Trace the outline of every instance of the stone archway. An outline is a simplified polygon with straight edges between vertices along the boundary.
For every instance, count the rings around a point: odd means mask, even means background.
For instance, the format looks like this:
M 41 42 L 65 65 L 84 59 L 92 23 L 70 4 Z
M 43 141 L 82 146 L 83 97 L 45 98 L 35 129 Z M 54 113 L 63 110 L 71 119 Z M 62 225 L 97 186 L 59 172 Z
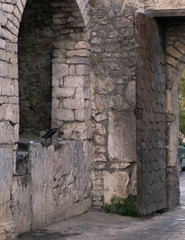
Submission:
M 184 32 L 183 28 L 184 24 L 184 14 L 183 10 L 163 10 L 159 11 L 150 9 L 148 12 L 149 16 L 143 15 L 144 18 L 148 19 L 147 23 L 144 22 L 139 25 L 138 29 L 143 37 L 138 46 L 139 61 L 137 79 L 137 114 L 138 112 L 137 129 L 138 161 L 138 205 L 140 214 L 146 214 L 147 211 L 152 212 L 157 207 L 159 210 L 163 208 L 171 209 L 179 204 L 179 167 L 177 161 L 177 153 L 179 130 L 178 120 L 179 108 L 178 84 L 184 67 Z M 152 82 L 151 86 L 153 90 L 148 96 L 149 97 L 143 100 L 142 96 L 147 96 L 147 92 L 143 95 L 147 84 Z M 164 185 L 161 189 L 162 183 L 158 187 L 154 187 L 158 180 L 163 182 Z M 147 35 L 152 28 L 153 39 L 148 42 L 151 37 Z M 154 194 L 155 190 L 162 190 L 164 194 Z M 157 196 L 157 202 L 150 205 L 150 201 L 155 199 Z M 166 78 L 164 86 L 161 86 L 163 76 Z M 158 102 L 156 110 L 154 106 L 158 98 L 162 103 Z M 153 141 L 153 137 L 157 132 L 157 142 Z M 163 175 L 156 176 L 161 170 L 165 171 Z M 162 110 L 163 114 L 163 121 L 158 112 Z M 148 103 L 154 93 L 155 96 L 150 104 Z M 156 125 L 150 129 L 151 124 L 153 124 L 156 118 Z M 158 153 L 150 156 L 150 153 L 157 150 Z M 156 145 L 163 139 L 163 145 Z M 155 92 L 155 88 L 160 95 L 159 98 Z M 162 195 L 163 200 L 160 201 L 158 197 Z M 159 55 L 163 54 L 163 60 L 160 59 Z M 163 202 L 163 207 L 158 207 Z M 151 118 L 153 111 L 155 116 Z M 151 27 L 152 21 L 155 26 Z M 148 113 L 148 124 L 146 116 Z M 162 94 L 165 97 L 162 101 Z M 155 80 L 159 83 L 154 84 Z M 154 178 L 151 177 L 154 172 Z M 153 31 L 158 28 L 157 32 Z M 153 54 L 149 53 L 153 50 Z M 147 185 L 143 186 L 143 182 Z M 151 194 L 155 195 L 151 198 Z M 156 37 L 159 40 L 156 42 Z M 148 135 L 148 138 L 143 137 Z M 143 79 L 141 82 L 139 79 Z M 157 74 L 154 78 L 155 73 Z M 152 133 L 154 130 L 155 134 Z
M 65 204 L 67 204 L 72 200 L 72 205 L 76 211 L 82 212 L 87 210 L 90 205 L 90 155 L 89 153 L 90 145 L 89 141 L 91 132 L 90 127 L 90 105 L 89 84 L 90 54 L 89 50 L 90 46 L 88 42 L 89 38 L 89 27 L 90 23 L 88 1 L 49 1 L 45 9 L 50 17 L 44 23 L 45 31 L 42 35 L 36 25 L 32 30 L 32 24 L 26 25 L 26 19 L 24 15 L 33 13 L 34 6 L 38 12 L 37 17 L 46 17 L 40 9 L 44 6 L 39 5 L 39 1 L 29 1 L 23 0 L 16 3 L 3 4 L 11 17 L 11 21 L 6 14 L 1 14 L 2 31 L 3 37 L 0 41 L 1 47 L 4 48 L 1 62 L 0 62 L 2 90 L 4 99 L 2 99 L 1 110 L 4 120 L 0 122 L 0 128 L 2 133 L 0 143 L 0 153 L 3 157 L 1 170 L 4 175 L 2 177 L 2 204 L 1 219 L 4 223 L 6 229 L 11 228 L 15 228 L 17 233 L 30 230 L 31 226 L 48 224 L 50 220 L 57 219 L 53 212 L 53 199 L 51 199 L 51 191 L 47 198 L 45 194 L 41 198 L 45 203 L 41 203 L 42 207 L 41 214 L 38 210 L 37 194 L 41 189 L 44 194 L 51 181 L 55 184 L 54 196 L 58 203 L 62 202 L 60 198 L 64 189 L 67 194 L 66 187 L 58 186 L 56 182 L 62 182 L 61 177 L 69 174 L 68 182 L 73 196 L 70 201 L 64 196 Z M 19 167 L 20 163 L 16 162 L 17 144 L 19 140 L 19 105 L 18 74 L 18 38 L 20 35 L 19 48 L 22 43 L 22 56 L 29 47 L 28 61 L 24 59 L 19 54 L 19 63 L 22 61 L 21 69 L 24 69 L 24 64 L 34 64 L 34 57 L 30 56 L 36 49 L 40 59 L 38 64 L 42 66 L 43 60 L 48 62 L 43 68 L 44 74 L 49 70 L 49 74 L 46 74 L 51 84 L 47 84 L 50 88 L 51 92 L 48 103 L 52 103 L 50 108 L 51 112 L 50 122 L 42 128 L 57 127 L 66 126 L 60 131 L 64 131 L 64 137 L 67 143 L 42 147 L 40 143 L 33 146 L 32 150 L 39 149 L 41 150 L 39 154 L 31 155 L 29 151 L 30 158 L 37 155 L 39 160 L 43 160 L 42 168 L 35 166 L 28 164 L 22 173 Z M 29 34 L 33 29 L 38 41 L 35 42 L 40 44 L 39 48 L 31 46 L 31 41 L 24 43 L 24 37 L 28 38 Z M 63 213 L 68 210 L 72 211 L 70 207 L 55 204 L 61 209 L 57 213 L 58 217 L 69 217 L 71 213 Z M 36 179 L 34 176 L 43 176 L 43 172 L 47 169 L 50 169 L 52 174 L 45 174 L 44 180 L 40 178 Z M 27 28 L 26 34 L 20 27 L 22 19 L 24 22 L 23 27 Z M 57 165 L 65 172 L 59 171 L 54 173 Z M 21 161 L 28 160 L 27 152 L 23 157 Z M 60 151 L 68 152 L 70 156 L 66 157 Z M 33 206 L 33 188 L 35 187 L 34 198 L 34 204 Z M 48 39 L 50 32 L 55 35 Z M 25 85 L 26 78 L 25 75 L 22 79 Z M 46 38 L 46 41 L 39 42 L 42 38 Z M 38 50 L 50 50 L 46 53 Z M 60 157 L 64 160 L 61 166 Z M 74 174 L 68 173 L 71 168 Z M 34 80 L 29 84 L 33 84 L 38 80 Z M 44 44 L 50 44 L 48 49 Z M 35 175 L 31 171 L 35 168 Z M 45 212 L 48 216 L 43 218 Z M 44 84 L 44 81 L 38 84 L 40 85 Z M 79 208 L 79 201 L 82 201 Z M 41 25 L 43 20 L 37 25 Z M 35 129 L 40 130 L 40 126 Z M 74 181 L 70 178 L 74 176 Z M 74 188 L 70 185 L 74 183 Z M 60 187 L 60 192 L 56 193 Z M 50 163 L 53 158 L 53 164 Z M 39 168 L 42 172 L 38 172 Z M 30 213 L 34 210 L 34 214 Z
M 20 117 L 21 131 L 28 130 L 34 133 L 54 127 L 60 127 L 64 125 L 62 131 L 64 131 L 64 138 L 68 139 L 73 138 L 89 138 L 89 133 L 85 133 L 90 116 L 89 115 L 90 110 L 89 99 L 89 84 L 90 46 L 88 42 L 89 35 L 88 28 L 89 19 L 88 12 L 87 1 L 69 2 L 48 1 L 43 6 L 40 2 L 31 0 L 27 2 L 21 24 L 19 35 L 19 74 L 20 82 L 19 86 L 20 94 Z M 73 129 L 79 136 L 75 136 Z M 66 122 L 70 124 L 63 124 Z

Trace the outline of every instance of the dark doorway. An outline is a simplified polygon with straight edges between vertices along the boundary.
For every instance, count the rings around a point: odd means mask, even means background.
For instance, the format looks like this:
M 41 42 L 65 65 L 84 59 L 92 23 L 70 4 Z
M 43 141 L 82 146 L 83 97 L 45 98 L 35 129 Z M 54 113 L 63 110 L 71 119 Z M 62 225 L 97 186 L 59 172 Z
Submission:
M 52 26 L 52 15 L 49 1 L 35 0 L 29 0 L 26 5 L 20 27 L 18 43 L 19 78 L 20 119 L 20 134 L 27 134 L 31 133 L 37 135 L 42 130 L 50 129 L 51 125 L 51 95 L 52 89 L 51 85 L 52 73 L 52 53 L 53 49 L 52 42 L 53 35 Z

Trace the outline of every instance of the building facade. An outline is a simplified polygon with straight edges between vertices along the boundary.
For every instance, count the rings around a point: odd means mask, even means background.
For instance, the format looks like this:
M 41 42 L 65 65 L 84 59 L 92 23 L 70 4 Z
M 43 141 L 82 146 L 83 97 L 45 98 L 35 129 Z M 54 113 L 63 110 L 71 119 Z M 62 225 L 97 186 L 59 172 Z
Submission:
M 178 83 L 184 70 L 185 36 L 184 26 L 185 22 L 185 2 L 173 0 L 71 0 L 0 0 L 0 172 L 0 239 L 10 239 L 19 233 L 42 227 L 50 223 L 83 213 L 91 207 L 100 208 L 110 201 L 113 196 L 126 197 L 130 194 L 137 196 L 137 207 L 140 215 L 146 215 L 156 211 L 173 208 L 179 204 L 179 169 L 177 161 L 178 133 Z M 41 137 L 52 128 L 58 129 L 51 142 Z

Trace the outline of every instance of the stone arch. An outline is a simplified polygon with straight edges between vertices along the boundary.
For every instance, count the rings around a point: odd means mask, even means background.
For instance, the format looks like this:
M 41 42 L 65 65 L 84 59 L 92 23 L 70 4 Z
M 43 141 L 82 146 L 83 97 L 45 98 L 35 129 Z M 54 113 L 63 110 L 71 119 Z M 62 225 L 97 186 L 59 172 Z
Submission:
M 79 138 L 76 145 L 72 142 L 71 146 L 77 146 L 77 152 L 73 155 L 77 156 L 79 152 L 82 153 L 81 164 L 85 170 L 89 170 L 82 174 L 76 171 L 76 175 L 81 177 L 77 184 L 86 183 L 89 185 L 83 187 L 82 191 L 74 197 L 82 199 L 85 190 L 88 196 L 90 191 L 90 166 L 90 161 L 86 167 L 87 161 L 83 158 L 90 156 L 89 151 L 88 139 L 90 138 L 90 107 L 89 84 L 90 56 L 89 47 L 89 39 L 90 19 L 88 14 L 89 10 L 88 1 L 63 1 L 53 0 L 51 5 L 52 11 L 52 26 L 56 34 L 52 44 L 54 48 L 52 54 L 52 69 L 51 73 L 52 89 L 52 116 L 51 127 L 59 127 L 66 123 L 65 137 L 69 140 Z M 19 202 L 21 206 L 29 206 L 27 200 L 31 199 L 28 185 L 30 184 L 30 177 L 25 181 L 25 177 L 18 173 L 16 163 L 17 143 L 19 140 L 19 93 L 18 84 L 19 80 L 18 71 L 18 36 L 20 32 L 20 25 L 26 6 L 29 1 L 23 0 L 4 2 L 0 4 L 2 8 L 0 12 L 1 37 L 0 40 L 0 96 L 0 133 L 1 131 L 0 145 L 2 184 L 1 198 L 3 202 L 1 209 L 1 220 L 9 225 L 5 229 L 17 227 L 17 232 L 26 231 L 30 229 L 30 222 L 34 220 L 30 218 L 30 210 L 22 211 L 12 207 L 12 201 Z M 88 208 L 90 204 L 89 198 L 85 208 Z M 79 159 L 74 158 L 75 163 L 79 164 Z M 21 220 L 26 218 L 25 225 L 22 224 Z M 26 192 L 26 198 L 19 197 Z M 21 177 L 25 185 L 21 185 Z M 82 180 L 83 176 L 87 180 Z
M 161 80 L 164 75 L 164 82 L 163 86 L 159 87 L 160 82 L 157 84 L 158 88 L 158 92 L 162 92 L 159 98 L 165 93 L 164 101 L 161 102 L 161 106 L 163 110 L 163 116 L 165 116 L 162 121 L 163 126 L 160 130 L 160 135 L 163 131 L 163 147 L 165 144 L 164 154 L 160 155 L 161 159 L 160 162 L 165 165 L 160 169 L 165 169 L 165 193 L 166 191 L 165 203 L 167 208 L 171 209 L 179 204 L 179 168 L 177 160 L 177 153 L 179 130 L 178 118 L 179 112 L 179 107 L 178 84 L 183 70 L 185 66 L 185 59 L 184 52 L 185 54 L 184 28 L 184 19 L 178 15 L 178 10 L 174 13 L 172 9 L 169 15 L 168 10 L 159 11 L 149 10 L 149 16 L 145 15 L 149 26 L 149 22 L 156 21 L 158 30 L 156 37 L 158 34 L 158 43 L 153 40 L 151 42 L 152 47 L 156 47 L 156 54 L 163 52 L 164 59 L 162 60 L 158 57 L 154 68 L 152 67 L 148 70 L 156 71 L 159 76 L 153 79 Z M 140 146 L 142 157 L 146 155 L 145 148 L 147 149 L 145 142 Z M 143 54 L 145 60 L 145 54 L 149 54 L 151 52 L 142 49 L 142 43 L 141 43 L 139 55 Z M 140 98 L 142 86 L 138 84 L 139 87 L 137 91 L 138 100 Z M 141 108 L 142 106 L 142 102 L 137 102 L 141 105 L 136 106 Z M 143 184 L 139 178 L 138 180 L 138 184 Z M 145 79 L 152 79 L 152 76 L 149 76 Z M 152 64 L 152 58 L 148 61 Z M 143 68 L 147 68 L 147 64 L 145 64 Z M 163 148 L 160 145 L 159 151 Z M 142 195 L 141 199 L 137 198 L 140 200 L 145 197 Z M 140 30 L 147 31 L 142 29 L 142 24 Z M 162 65 L 158 68 L 157 64 Z M 162 137 L 157 136 L 158 140 Z M 144 113 L 142 108 L 142 117 Z M 141 119 L 139 115 L 138 117 L 139 121 Z M 143 73 L 139 72 L 138 76 Z M 156 94 L 154 98 L 158 98 Z M 143 106 L 147 108 L 147 104 Z M 175 14 L 178 17 L 174 17 Z M 150 98 L 146 101 L 148 102 Z M 140 130 L 139 125 L 138 130 Z M 154 57 L 154 55 L 150 56 Z
M 90 46 L 88 42 L 89 38 L 90 21 L 89 12 L 89 6 L 88 1 L 78 1 L 80 0 L 71 2 L 65 1 L 66 2 L 52 1 L 50 5 L 52 12 L 52 23 L 53 33 L 52 40 L 53 49 L 51 62 L 52 60 L 52 80 L 51 78 L 52 86 L 52 103 L 51 110 L 52 108 L 51 119 L 51 127 L 59 127 L 66 122 L 68 122 L 66 129 L 67 132 L 65 136 L 67 139 L 79 137 L 83 139 L 87 138 L 88 133 L 84 132 L 87 127 L 88 122 L 90 118 L 90 105 L 88 100 L 89 98 L 89 84 Z M 27 1 L 27 5 L 23 4 L 19 8 L 18 12 L 23 14 L 23 11 L 30 1 Z M 78 136 L 75 136 L 71 133 L 70 133 L 75 129 Z M 21 110 L 25 116 L 25 111 Z M 19 19 L 21 19 L 21 15 L 20 13 Z M 35 113 L 33 111 L 33 118 Z M 39 118 L 35 121 L 38 122 Z M 45 112 L 43 115 L 47 115 Z M 48 128 L 48 124 L 46 128 Z M 24 35 L 23 40 L 24 42 Z
M 179 133 L 179 104 L 178 85 L 183 71 L 185 67 L 185 43 L 184 38 L 185 34 L 184 27 L 185 21 L 179 21 L 174 19 L 174 21 L 168 22 L 166 25 L 166 55 L 167 93 L 166 114 L 167 112 L 167 172 L 168 180 L 167 184 L 168 188 L 167 190 L 168 196 L 168 204 L 169 208 L 171 208 L 179 203 L 179 189 L 178 191 L 179 183 L 178 165 L 177 158 L 177 150 L 179 142 L 178 143 Z M 176 194 L 173 192 L 176 191 Z

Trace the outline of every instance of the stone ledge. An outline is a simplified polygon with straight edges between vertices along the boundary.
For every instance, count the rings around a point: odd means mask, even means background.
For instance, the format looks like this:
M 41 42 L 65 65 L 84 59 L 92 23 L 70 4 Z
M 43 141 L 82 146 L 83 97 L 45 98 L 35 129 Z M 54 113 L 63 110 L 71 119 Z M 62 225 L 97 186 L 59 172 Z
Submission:
M 157 8 L 147 8 L 146 11 L 149 16 L 154 17 L 176 17 L 185 16 L 185 8 L 176 8 L 166 7 L 165 9 Z

